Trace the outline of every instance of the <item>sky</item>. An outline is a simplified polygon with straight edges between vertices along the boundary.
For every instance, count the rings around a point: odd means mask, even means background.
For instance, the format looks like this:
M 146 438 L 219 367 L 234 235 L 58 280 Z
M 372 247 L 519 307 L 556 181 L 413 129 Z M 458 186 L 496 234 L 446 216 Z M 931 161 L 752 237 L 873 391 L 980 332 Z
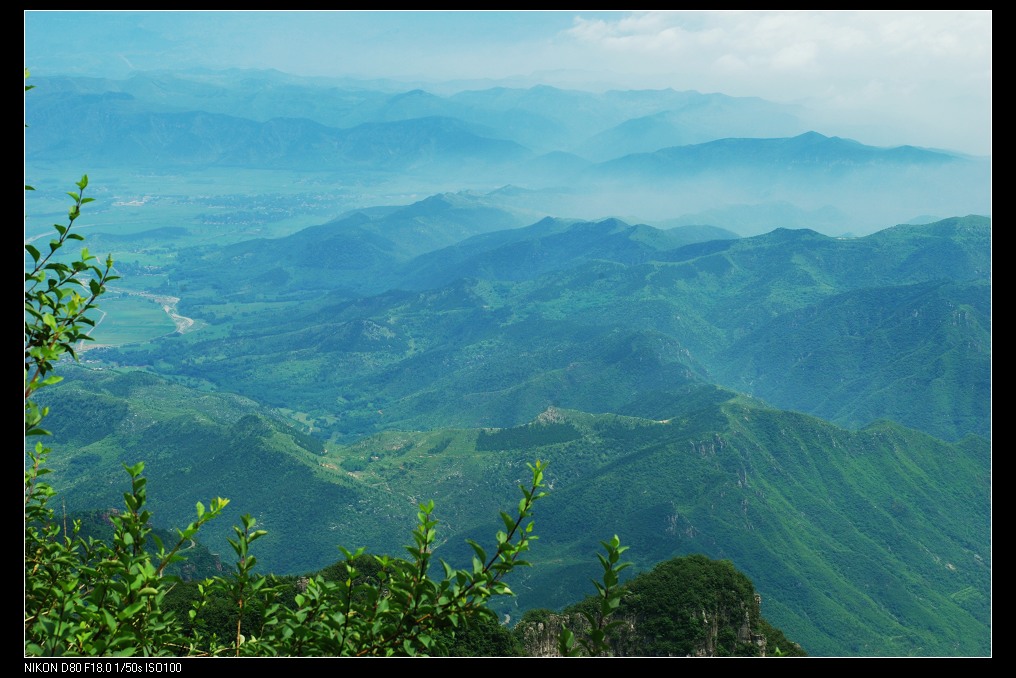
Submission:
M 25 11 L 25 65 L 36 75 L 71 74 L 123 78 L 135 70 L 207 68 L 273 68 L 293 75 L 388 79 L 428 85 L 438 94 L 452 89 L 543 84 L 580 89 L 674 89 L 757 97 L 809 107 L 819 125 L 874 145 L 914 144 L 988 156 L 991 149 L 991 67 L 992 13 L 988 10 L 952 11 L 827 11 L 478 12 L 330 11 L 145 12 Z

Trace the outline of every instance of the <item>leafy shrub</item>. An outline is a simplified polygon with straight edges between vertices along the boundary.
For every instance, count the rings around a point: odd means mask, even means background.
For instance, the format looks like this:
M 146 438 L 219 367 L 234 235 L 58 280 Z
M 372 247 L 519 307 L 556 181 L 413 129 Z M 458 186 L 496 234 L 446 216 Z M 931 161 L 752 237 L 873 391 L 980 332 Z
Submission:
M 81 535 L 81 522 L 62 526 L 50 504 L 56 492 L 44 481 L 48 449 L 40 442 L 28 451 L 25 478 L 25 656 L 182 655 L 411 655 L 449 652 L 459 629 L 477 630 L 498 619 L 486 605 L 489 598 L 512 594 L 504 579 L 514 568 L 528 564 L 522 558 L 534 537 L 531 517 L 534 503 L 542 496 L 544 463 L 531 464 L 532 483 L 521 487 L 523 496 L 514 516 L 501 512 L 504 529 L 495 535 L 496 547 L 490 555 L 477 543 L 469 542 L 474 552 L 471 567 L 456 570 L 442 561 L 443 577 L 431 577 L 431 564 L 437 529 L 433 502 L 421 505 L 408 560 L 377 556 L 365 566 L 363 550 L 344 552 L 343 573 L 337 579 L 309 578 L 289 604 L 282 605 L 278 580 L 253 573 L 257 560 L 250 552 L 251 544 L 266 534 L 246 515 L 230 543 L 238 557 L 233 574 L 202 581 L 188 623 L 172 611 L 165 598 L 179 579 L 168 574 L 167 567 L 183 559 L 181 552 L 192 542 L 202 526 L 222 512 L 229 500 L 214 498 L 209 507 L 196 503 L 197 520 L 178 532 L 170 548 L 152 532 L 143 462 L 126 467 L 131 489 L 123 494 L 125 511 L 110 515 L 114 530 L 110 541 Z M 45 255 L 31 243 L 24 246 L 32 262 L 25 275 L 25 437 L 49 435 L 41 426 L 49 410 L 35 401 L 36 391 L 61 380 L 51 372 L 64 355 L 76 358 L 75 345 L 86 340 L 94 322 L 88 315 L 114 276 L 111 256 L 102 267 L 84 248 L 79 259 L 64 263 L 56 256 L 68 241 L 84 239 L 72 229 L 83 205 L 93 200 L 82 195 L 89 182 L 85 175 L 69 195 L 73 201 L 66 225 L 53 225 L 57 234 Z M 214 606 L 225 600 L 235 616 L 235 632 L 228 637 L 198 635 Z M 235 436 L 250 437 L 265 423 L 252 415 L 233 426 Z M 252 625 L 251 610 L 257 610 L 259 619 Z

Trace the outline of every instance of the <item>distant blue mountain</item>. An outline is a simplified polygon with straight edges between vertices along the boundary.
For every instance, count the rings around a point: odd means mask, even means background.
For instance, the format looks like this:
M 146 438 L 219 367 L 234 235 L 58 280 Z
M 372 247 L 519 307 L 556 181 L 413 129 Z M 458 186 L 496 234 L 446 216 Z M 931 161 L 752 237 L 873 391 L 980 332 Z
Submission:
M 74 162 L 75 166 L 186 170 L 211 166 L 327 172 L 329 182 L 356 186 L 385 195 L 423 195 L 466 188 L 485 192 L 510 183 L 527 192 L 502 197 L 502 205 L 586 220 L 619 214 L 634 222 L 709 224 L 748 236 L 782 226 L 815 228 L 829 234 L 866 233 L 922 215 L 991 214 L 991 160 L 908 146 L 879 148 L 803 129 L 801 110 L 757 99 L 665 90 L 586 92 L 539 86 L 524 89 L 499 87 L 443 95 L 421 89 L 393 92 L 392 83 L 326 81 L 261 71 L 142 73 L 121 81 L 90 78 L 39 78 L 27 102 L 27 162 Z
M 633 154 L 597 165 L 596 173 L 600 175 L 622 175 L 652 178 L 663 176 L 760 169 L 769 172 L 841 172 L 872 167 L 898 165 L 933 165 L 956 162 L 962 158 L 958 155 L 906 146 L 883 148 L 867 146 L 853 140 L 825 136 L 814 131 L 788 138 L 731 138 L 690 145 L 666 148 L 650 153 Z
M 519 161 L 530 156 L 530 151 L 515 142 L 485 136 L 476 126 L 453 118 L 431 116 L 405 120 L 365 123 L 346 129 L 332 128 L 306 118 L 277 118 L 263 122 L 230 115 L 199 111 L 155 112 L 130 94 L 109 92 L 98 94 L 81 94 L 47 98 L 32 117 L 41 123 L 30 131 L 30 160 L 50 160 L 74 157 L 94 166 L 123 164 L 148 167 L 183 166 L 237 166 L 274 169 L 339 170 L 353 165 L 388 171 L 400 171 L 437 163 L 465 163 L 500 164 Z
M 785 107 L 758 99 L 734 98 L 718 94 L 707 94 L 691 98 L 679 107 L 628 120 L 590 138 L 575 150 L 580 154 L 592 160 L 603 161 L 635 153 L 650 153 L 665 148 L 706 142 L 727 137 L 780 137 L 797 134 L 806 130 L 802 122 Z

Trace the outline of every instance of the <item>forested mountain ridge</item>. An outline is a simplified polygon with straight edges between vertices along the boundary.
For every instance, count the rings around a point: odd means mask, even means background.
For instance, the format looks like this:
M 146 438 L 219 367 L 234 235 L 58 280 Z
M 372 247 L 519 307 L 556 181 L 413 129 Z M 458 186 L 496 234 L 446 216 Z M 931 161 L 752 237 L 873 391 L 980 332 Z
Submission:
M 990 353 L 990 220 L 973 216 L 920 226 L 897 226 L 863 238 L 839 239 L 804 230 L 778 230 L 762 236 L 670 246 L 681 234 L 618 222 L 542 222 L 526 228 L 488 233 L 395 267 L 360 256 L 357 275 L 363 284 L 390 285 L 390 291 L 358 297 L 341 276 L 322 276 L 342 289 L 312 294 L 266 280 L 264 266 L 213 267 L 240 252 L 286 251 L 285 243 L 259 242 L 183 258 L 166 293 L 183 296 L 185 313 L 213 324 L 208 330 L 97 354 L 123 365 L 160 364 L 163 372 L 214 383 L 275 405 L 307 413 L 327 435 L 342 436 L 392 427 L 505 426 L 526 422 L 548 406 L 639 414 L 648 394 L 692 381 L 712 381 L 764 397 L 776 405 L 812 412 L 855 427 L 885 416 L 955 441 L 968 433 L 988 436 Z M 328 236 L 328 246 L 298 250 L 299 258 L 277 257 L 282 275 L 332 270 L 332 252 L 360 239 L 344 230 Z M 259 318 L 264 308 L 273 308 L 274 323 L 267 327 Z M 295 373 L 320 375 L 312 381 L 291 379 Z M 905 381 L 896 373 L 908 364 Z M 330 402 L 343 405 L 338 416 Z
M 149 453 L 152 486 L 165 484 L 172 501 L 158 507 L 171 522 L 181 492 L 194 492 L 178 468 L 197 469 L 200 487 L 234 487 L 241 497 L 244 474 L 294 480 L 293 490 L 269 489 L 258 509 L 271 535 L 261 546 L 266 567 L 291 572 L 329 563 L 332 544 L 353 542 L 383 553 L 400 548 L 383 540 L 425 498 L 436 498 L 448 533 L 441 557 L 467 557 L 461 538 L 480 538 L 486 529 L 479 518 L 498 511 L 534 455 L 550 462 L 537 566 L 513 585 L 520 608 L 568 605 L 595 572 L 583 569 L 593 545 L 582 535 L 623 534 L 639 569 L 685 552 L 730 559 L 753 580 L 767 602 L 767 615 L 812 654 L 984 654 L 990 633 L 990 445 L 986 440 L 990 402 L 990 221 L 968 216 L 922 226 L 898 226 L 864 238 L 836 239 L 810 231 L 780 230 L 758 237 L 669 245 L 676 234 L 621 222 L 549 221 L 473 237 L 447 257 L 421 255 L 438 286 L 350 298 L 348 289 L 308 304 L 284 288 L 262 287 L 259 296 L 192 294 L 183 311 L 211 323 L 203 329 L 141 346 L 96 351 L 106 364 L 151 365 L 181 382 L 119 387 L 119 382 L 142 378 L 110 371 L 75 378 L 54 390 L 54 412 L 73 417 L 83 404 L 101 402 L 118 422 L 137 422 L 161 400 L 168 416 L 151 417 L 142 435 L 115 421 L 64 447 L 78 483 L 67 490 L 70 502 L 114 502 L 76 488 L 110 488 L 121 457 Z M 235 390 L 281 408 L 324 443 L 301 447 L 295 429 L 251 420 L 250 451 L 233 446 L 234 430 L 180 406 L 197 395 L 184 385 Z M 804 393 L 796 408 L 833 408 L 860 431 L 847 430 L 710 385 L 728 380 L 743 390 L 766 388 L 768 369 L 808 384 L 806 389 L 785 388 L 783 397 Z M 188 462 L 172 431 L 202 430 Z M 885 420 L 910 418 L 956 443 L 943 442 Z M 556 239 L 580 233 L 588 249 L 552 246 Z M 308 251 L 310 269 L 327 266 L 328 251 Z M 243 284 L 244 272 L 232 270 L 225 285 Z M 298 526 L 287 515 L 306 501 Z
M 333 561 L 335 544 L 362 545 L 375 552 L 398 552 L 398 525 L 410 521 L 417 501 L 436 498 L 444 537 L 438 554 L 451 562 L 470 557 L 463 538 L 482 538 L 488 529 L 486 517 L 510 500 L 525 463 L 535 455 L 549 462 L 548 489 L 537 519 L 540 540 L 530 557 L 536 567 L 518 574 L 512 584 L 520 607 L 503 610 L 515 616 L 528 607 L 557 607 L 572 603 L 596 573 L 590 561 L 594 535 L 622 533 L 639 570 L 677 554 L 698 553 L 734 561 L 764 595 L 768 617 L 812 654 L 983 654 L 987 649 L 972 639 L 989 637 L 990 565 L 989 532 L 990 459 L 988 442 L 973 437 L 951 445 L 886 422 L 854 433 L 803 415 L 777 411 L 730 393 L 705 389 L 655 398 L 658 420 L 550 409 L 528 425 L 507 429 L 447 429 L 380 433 L 347 446 L 328 445 L 315 453 L 284 441 L 269 422 L 246 415 L 234 425 L 200 424 L 184 389 L 157 381 L 141 387 L 130 373 L 104 372 L 76 375 L 53 390 L 54 423 L 59 441 L 59 413 L 80 418 L 80 407 L 131 383 L 131 398 L 105 429 L 113 432 L 82 447 L 77 440 L 56 447 L 63 459 L 56 476 L 78 480 L 64 489 L 69 507 L 116 504 L 120 459 L 146 454 L 155 515 L 171 525 L 194 498 L 215 488 L 233 488 L 231 511 L 256 511 L 271 537 L 259 543 L 259 559 L 268 570 L 298 572 Z M 212 547 L 226 530 L 227 520 L 205 536 Z M 168 413 L 143 424 L 135 412 L 158 412 L 161 406 Z M 194 446 L 181 446 L 179 430 L 191 430 Z
M 766 621 L 761 612 L 762 602 L 751 582 L 728 561 L 712 561 L 699 554 L 664 561 L 623 585 L 618 607 L 605 620 L 615 626 L 607 638 L 612 656 L 805 656 L 803 649 Z M 556 636 L 565 628 L 575 630 L 579 636 L 591 628 L 590 618 L 596 619 L 599 598 L 591 596 L 557 614 L 547 610 L 531 610 L 516 625 L 514 632 L 530 656 L 561 656 Z

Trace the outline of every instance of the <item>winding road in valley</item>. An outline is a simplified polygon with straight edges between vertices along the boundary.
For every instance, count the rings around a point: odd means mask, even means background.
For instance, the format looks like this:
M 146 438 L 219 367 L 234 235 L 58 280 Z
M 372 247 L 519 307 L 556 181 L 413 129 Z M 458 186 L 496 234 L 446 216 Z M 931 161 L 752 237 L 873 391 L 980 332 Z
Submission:
M 144 292 L 111 289 L 109 291 L 129 296 L 140 297 L 158 304 L 174 323 L 175 328 L 174 332 L 182 334 L 190 332 L 195 324 L 195 320 L 177 313 L 177 307 L 181 298 L 167 295 L 160 295 Z M 80 342 L 77 351 L 79 352 L 102 347 L 107 345 L 88 342 Z M 89 336 L 99 326 L 108 314 L 101 309 L 96 309 L 101 315 L 89 332 Z
M 176 332 L 182 334 L 188 332 L 196 322 L 192 319 L 181 315 L 176 312 L 180 298 L 166 295 L 157 295 L 145 292 L 124 292 L 131 296 L 139 296 L 150 300 L 160 305 L 163 310 L 170 318 L 174 323 Z

